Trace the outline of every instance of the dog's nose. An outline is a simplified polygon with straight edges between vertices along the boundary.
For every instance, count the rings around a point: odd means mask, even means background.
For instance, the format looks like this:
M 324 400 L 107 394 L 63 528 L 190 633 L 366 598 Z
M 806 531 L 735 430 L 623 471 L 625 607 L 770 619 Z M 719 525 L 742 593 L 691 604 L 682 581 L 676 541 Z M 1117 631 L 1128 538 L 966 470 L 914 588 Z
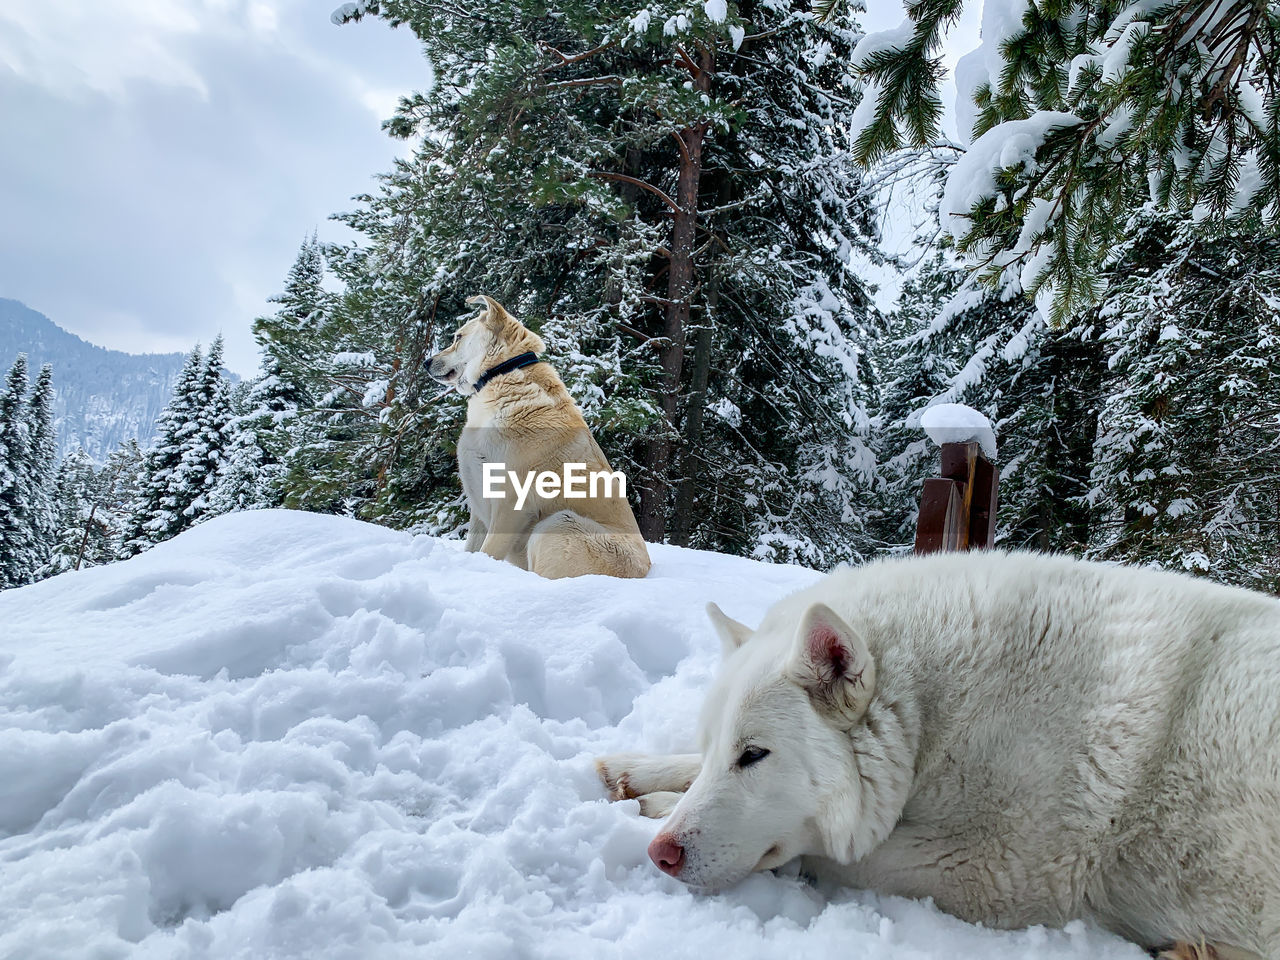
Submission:
M 658 834 L 648 847 L 648 855 L 653 862 L 660 870 L 669 875 L 675 877 L 681 872 L 685 857 L 684 849 L 670 834 Z

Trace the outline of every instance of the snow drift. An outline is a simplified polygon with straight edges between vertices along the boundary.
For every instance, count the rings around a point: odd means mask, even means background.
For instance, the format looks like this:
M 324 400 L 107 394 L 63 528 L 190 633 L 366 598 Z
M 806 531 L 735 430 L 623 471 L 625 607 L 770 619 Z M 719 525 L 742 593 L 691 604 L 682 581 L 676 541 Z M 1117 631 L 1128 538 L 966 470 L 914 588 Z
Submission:
M 547 581 L 444 542 L 332 517 L 268 510 L 221 517 L 125 563 L 69 574 L 0 595 L 0 957 L 585 958 L 808 955 L 847 958 L 1131 958 L 1143 952 L 1079 923 L 1060 931 L 989 932 L 946 917 L 929 905 L 853 891 L 816 890 L 794 877 L 759 875 L 720 896 L 698 896 L 650 866 L 644 852 L 657 824 L 638 818 L 636 803 L 606 804 L 590 762 L 598 752 L 685 747 L 719 648 L 701 609 L 710 600 L 751 623 L 779 596 L 813 581 L 813 571 L 667 547 L 653 548 L 654 570 L 646 580 Z

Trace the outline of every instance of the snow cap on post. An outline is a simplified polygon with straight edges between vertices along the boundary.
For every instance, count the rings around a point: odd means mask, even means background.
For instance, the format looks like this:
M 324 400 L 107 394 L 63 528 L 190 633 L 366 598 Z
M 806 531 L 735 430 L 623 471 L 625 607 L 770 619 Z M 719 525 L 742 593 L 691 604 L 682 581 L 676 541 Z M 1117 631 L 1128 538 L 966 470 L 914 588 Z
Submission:
M 945 443 L 977 442 L 988 460 L 996 460 L 997 445 L 992 425 L 986 416 L 970 407 L 962 404 L 947 403 L 930 406 L 920 415 L 920 424 L 930 439 L 940 446 Z

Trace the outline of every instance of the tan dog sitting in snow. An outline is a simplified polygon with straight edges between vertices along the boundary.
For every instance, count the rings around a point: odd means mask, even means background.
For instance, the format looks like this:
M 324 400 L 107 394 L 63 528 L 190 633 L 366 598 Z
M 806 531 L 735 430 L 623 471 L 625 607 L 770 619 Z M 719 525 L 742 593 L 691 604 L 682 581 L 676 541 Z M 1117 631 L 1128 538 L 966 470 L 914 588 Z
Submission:
M 545 343 L 491 298 L 482 296 L 467 301 L 483 304 L 485 310 L 459 328 L 451 345 L 428 360 L 429 375 L 468 397 L 467 420 L 457 447 L 460 475 L 470 511 L 467 551 L 480 551 L 548 578 L 600 574 L 630 578 L 645 577 L 651 562 L 626 496 L 624 476 L 611 468 L 557 372 L 537 357 Z

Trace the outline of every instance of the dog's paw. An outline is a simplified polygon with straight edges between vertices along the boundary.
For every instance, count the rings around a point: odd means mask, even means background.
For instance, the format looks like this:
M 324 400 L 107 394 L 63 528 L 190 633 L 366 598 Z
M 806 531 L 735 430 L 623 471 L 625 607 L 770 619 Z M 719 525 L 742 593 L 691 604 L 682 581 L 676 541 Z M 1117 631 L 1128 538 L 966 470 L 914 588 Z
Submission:
M 601 757 L 596 760 L 596 770 L 613 800 L 632 799 L 659 792 L 683 792 L 687 790 L 700 769 L 701 759 L 697 754 L 674 755 L 652 755 L 636 753 L 626 753 Z
M 1201 940 L 1197 942 L 1179 941 L 1168 947 L 1161 949 L 1154 953 L 1156 960 L 1222 960 L 1222 956 L 1214 945 Z
M 683 794 L 670 791 L 662 791 L 642 795 L 637 798 L 641 816 L 652 819 L 666 819 L 676 807 Z
M 616 754 L 596 758 L 595 763 L 596 771 L 608 794 L 610 800 L 617 801 L 636 798 L 637 794 L 632 788 L 629 774 L 641 755 L 637 754 Z

